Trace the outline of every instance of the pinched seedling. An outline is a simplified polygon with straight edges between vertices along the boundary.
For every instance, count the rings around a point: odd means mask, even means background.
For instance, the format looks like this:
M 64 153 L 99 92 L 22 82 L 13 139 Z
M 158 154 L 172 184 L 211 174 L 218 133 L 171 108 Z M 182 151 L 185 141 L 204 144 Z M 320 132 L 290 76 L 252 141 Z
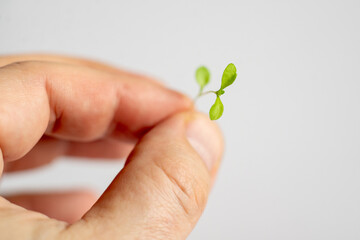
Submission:
M 219 119 L 222 115 L 224 110 L 224 107 L 221 101 L 220 96 L 224 94 L 225 93 L 224 89 L 232 84 L 235 80 L 237 76 L 236 69 L 235 65 L 231 62 L 225 69 L 222 76 L 221 85 L 220 89 L 216 91 L 211 91 L 203 92 L 204 87 L 209 83 L 210 79 L 210 73 L 208 69 L 206 67 L 202 66 L 198 68 L 195 75 L 196 75 L 196 80 L 200 87 L 199 93 L 196 98 L 196 99 L 201 96 L 209 93 L 213 93 L 216 94 L 216 98 L 215 102 L 210 109 L 209 114 L 209 116 L 211 120 L 215 120 Z

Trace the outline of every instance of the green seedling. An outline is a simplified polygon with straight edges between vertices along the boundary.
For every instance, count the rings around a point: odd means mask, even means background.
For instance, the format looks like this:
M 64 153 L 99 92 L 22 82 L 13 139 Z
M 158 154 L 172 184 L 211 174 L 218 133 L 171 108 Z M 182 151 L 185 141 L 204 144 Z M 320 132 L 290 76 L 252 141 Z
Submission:
M 216 98 L 215 102 L 210 109 L 209 114 L 210 119 L 212 120 L 216 120 L 220 118 L 222 116 L 224 109 L 223 103 L 221 101 L 220 96 L 224 94 L 225 93 L 224 89 L 232 84 L 235 80 L 237 76 L 236 69 L 235 65 L 231 62 L 225 69 L 222 76 L 221 85 L 219 90 L 215 91 L 211 91 L 203 92 L 204 87 L 209 83 L 210 79 L 210 73 L 208 69 L 204 66 L 199 67 L 196 71 L 196 80 L 200 88 L 199 92 L 195 99 L 206 94 L 212 93 L 216 94 Z

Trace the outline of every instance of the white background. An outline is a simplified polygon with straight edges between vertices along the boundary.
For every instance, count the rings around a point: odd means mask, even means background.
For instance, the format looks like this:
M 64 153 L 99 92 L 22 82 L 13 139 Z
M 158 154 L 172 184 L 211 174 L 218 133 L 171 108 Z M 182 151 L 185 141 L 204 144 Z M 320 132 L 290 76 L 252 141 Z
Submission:
M 222 98 L 225 108 L 224 116 L 218 122 L 223 129 L 226 140 L 226 152 L 216 185 L 210 197 L 206 211 L 189 239 L 299 240 L 324 239 L 328 240 L 337 239 L 355 240 L 360 239 L 360 113 L 359 109 L 360 77 L 360 1 L 321 1 L 317 0 L 305 1 L 205 1 L 195 0 L 169 1 L 93 1 L 86 0 L 38 1 L 0 0 L 0 53 L 53 52 L 93 58 L 159 78 L 169 86 L 190 95 L 195 95 L 198 89 L 194 81 L 194 70 L 202 63 L 212 70 L 212 88 L 218 88 L 222 71 L 229 62 L 234 62 L 238 69 L 238 79 Z M 121 167 L 121 163 L 103 163 L 80 161 L 71 161 L 63 159 L 49 167 L 19 176 L 13 175 L 5 176 L 0 188 L 1 192 L 12 192 L 21 189 L 48 189 L 85 186 L 95 188 L 99 193 L 103 191 Z M 207 111 L 214 97 L 209 97 L 199 101 L 198 105 L 201 110 Z

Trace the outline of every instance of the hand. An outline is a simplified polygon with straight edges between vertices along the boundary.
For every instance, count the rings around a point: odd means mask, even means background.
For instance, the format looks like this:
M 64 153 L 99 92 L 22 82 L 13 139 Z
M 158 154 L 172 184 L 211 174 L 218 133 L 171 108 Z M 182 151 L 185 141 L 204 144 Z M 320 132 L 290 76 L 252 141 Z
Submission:
M 32 194 L 8 197 L 11 202 L 0 196 L 0 239 L 24 240 L 29 239 L 185 239 L 195 225 L 203 210 L 222 155 L 223 147 L 221 134 L 215 124 L 209 120 L 207 116 L 194 112 L 191 100 L 180 94 L 167 89 L 153 80 L 90 61 L 57 56 L 0 56 L 0 175 L 3 171 L 15 171 L 40 166 L 61 155 L 73 155 L 87 157 L 98 157 L 117 158 L 125 156 L 132 150 L 123 169 L 92 208 L 81 217 L 90 202 L 88 194 L 80 192 L 49 194 Z M 14 204 L 25 206 L 28 210 Z M 46 217 L 43 212 L 53 218 Z

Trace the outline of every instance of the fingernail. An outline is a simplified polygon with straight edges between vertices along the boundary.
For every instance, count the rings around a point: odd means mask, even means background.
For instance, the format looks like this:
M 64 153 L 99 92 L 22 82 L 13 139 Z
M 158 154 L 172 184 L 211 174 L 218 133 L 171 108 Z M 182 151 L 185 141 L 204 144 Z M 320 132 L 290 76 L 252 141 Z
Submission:
M 222 140 L 222 136 L 219 129 L 215 123 L 210 120 L 207 116 L 200 114 L 196 114 L 194 118 L 190 121 L 187 127 L 187 138 L 189 142 L 203 160 L 210 171 L 212 170 L 215 164 L 220 158 L 222 154 L 223 143 Z
M 4 169 L 4 164 L 2 152 L 2 151 L 0 147 L 0 177 Z

